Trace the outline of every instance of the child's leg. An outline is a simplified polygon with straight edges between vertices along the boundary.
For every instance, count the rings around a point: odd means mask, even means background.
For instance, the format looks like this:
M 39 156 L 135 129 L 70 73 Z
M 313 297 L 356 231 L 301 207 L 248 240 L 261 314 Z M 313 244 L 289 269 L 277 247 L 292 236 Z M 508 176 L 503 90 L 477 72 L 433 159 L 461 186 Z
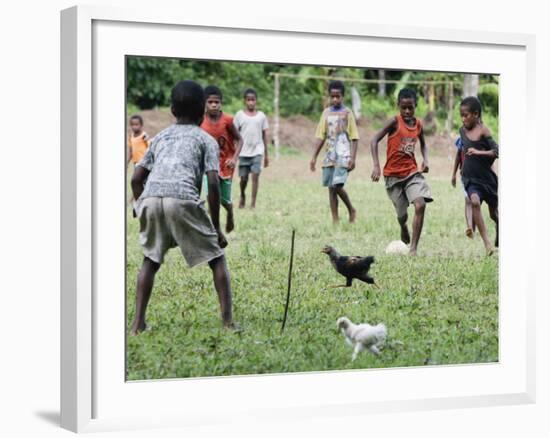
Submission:
M 232 203 L 229 203 L 223 200 L 221 200 L 221 205 L 226 209 L 227 213 L 226 232 L 229 233 L 234 229 L 234 221 L 233 208 Z
M 418 198 L 413 201 L 415 212 L 413 221 L 412 234 L 412 240 L 410 248 L 410 255 L 416 255 L 418 243 L 423 226 L 424 216 L 426 204 L 425 200 L 422 198 Z
M 488 254 L 491 255 L 494 248 L 488 238 L 486 227 L 484 222 L 481 210 L 481 201 L 479 195 L 476 193 L 472 193 L 470 196 L 472 206 L 472 210 L 473 220 L 481 236 Z
M 491 219 L 495 222 L 496 228 L 496 230 L 495 247 L 499 248 L 499 224 L 498 209 L 498 205 L 490 205 L 489 208 L 489 212 Z
M 146 309 L 150 298 L 154 282 L 155 275 L 161 265 L 157 263 L 146 257 L 145 257 L 137 279 L 136 298 L 136 310 L 134 320 L 131 329 L 131 335 L 136 335 L 145 330 L 146 327 L 145 320 Z
M 335 187 L 328 187 L 329 198 L 329 202 L 331 213 L 333 224 L 335 224 L 339 223 L 338 208 L 338 196 Z
M 210 261 L 209 264 L 213 274 L 214 285 L 217 292 L 220 305 L 222 321 L 225 327 L 233 327 L 232 316 L 232 295 L 230 283 L 230 275 L 226 263 L 225 256 L 222 255 Z
M 470 200 L 467 196 L 465 199 L 465 218 L 467 226 L 466 233 L 467 237 L 472 238 L 474 234 L 475 230 L 475 225 L 473 221 L 472 209 L 472 205 Z
M 343 186 L 344 185 L 337 185 L 336 187 L 335 185 L 336 194 L 341 198 L 348 210 L 350 223 L 354 223 L 356 218 L 356 211 L 351 202 L 348 195 Z
M 255 207 L 257 194 L 259 186 L 259 177 L 260 175 L 256 173 L 252 173 L 252 193 L 251 208 L 254 209 Z
M 401 236 L 400 234 L 401 239 L 405 244 L 409 244 L 411 241 L 410 235 L 407 224 L 408 216 L 407 212 L 402 216 L 398 216 L 397 220 L 401 228 Z
M 248 175 L 244 176 L 241 176 L 240 183 L 240 195 L 239 208 L 244 208 L 245 206 L 245 191 L 247 186 L 248 180 Z

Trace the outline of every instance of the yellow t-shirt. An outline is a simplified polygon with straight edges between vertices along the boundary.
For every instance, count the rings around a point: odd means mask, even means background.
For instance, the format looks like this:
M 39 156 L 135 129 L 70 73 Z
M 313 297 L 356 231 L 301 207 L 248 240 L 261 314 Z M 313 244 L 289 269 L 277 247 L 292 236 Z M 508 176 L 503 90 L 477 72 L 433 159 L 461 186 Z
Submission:
M 131 155 L 131 159 L 134 164 L 136 164 L 142 159 L 146 152 L 149 146 L 149 139 L 148 135 L 144 132 L 138 136 L 135 136 L 132 134 L 129 135 L 128 140 L 128 146 L 130 149 Z
M 315 136 L 320 139 L 324 140 L 327 147 L 326 154 L 323 163 L 323 167 L 347 167 L 351 156 L 351 141 L 360 139 L 353 111 L 343 106 L 337 110 L 330 107 L 325 109 L 322 114 L 317 128 Z

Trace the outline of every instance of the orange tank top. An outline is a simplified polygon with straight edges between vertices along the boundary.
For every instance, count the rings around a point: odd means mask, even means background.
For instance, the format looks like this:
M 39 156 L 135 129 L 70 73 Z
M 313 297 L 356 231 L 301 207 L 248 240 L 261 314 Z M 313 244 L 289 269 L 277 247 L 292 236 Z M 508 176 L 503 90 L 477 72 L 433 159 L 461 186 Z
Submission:
M 386 161 L 383 172 L 384 176 L 405 177 L 418 171 L 418 167 L 415 158 L 415 147 L 422 129 L 422 122 L 417 118 L 413 127 L 406 124 L 401 115 L 396 116 L 397 126 L 396 131 L 388 137 L 387 144 L 387 154 Z

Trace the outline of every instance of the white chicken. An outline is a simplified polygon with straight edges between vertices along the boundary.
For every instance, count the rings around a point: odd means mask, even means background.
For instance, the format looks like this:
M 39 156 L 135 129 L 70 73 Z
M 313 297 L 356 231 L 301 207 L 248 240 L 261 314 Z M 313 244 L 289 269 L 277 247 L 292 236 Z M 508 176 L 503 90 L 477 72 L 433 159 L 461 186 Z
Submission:
M 367 348 L 372 353 L 376 355 L 380 355 L 380 347 L 385 342 L 387 335 L 387 330 L 385 325 L 381 323 L 374 326 L 366 323 L 360 324 L 354 324 L 346 317 L 340 317 L 337 321 L 337 326 L 341 331 L 345 337 L 347 343 L 353 347 L 352 361 L 354 361 L 359 353 Z

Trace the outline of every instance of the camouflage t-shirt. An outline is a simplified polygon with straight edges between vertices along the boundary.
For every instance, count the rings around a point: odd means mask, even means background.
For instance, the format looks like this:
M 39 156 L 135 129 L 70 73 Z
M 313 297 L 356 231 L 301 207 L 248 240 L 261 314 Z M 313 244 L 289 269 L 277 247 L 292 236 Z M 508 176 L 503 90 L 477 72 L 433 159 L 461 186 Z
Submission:
M 326 154 L 322 166 L 325 167 L 348 167 L 351 155 L 351 141 L 359 139 L 357 127 L 353 112 L 343 105 L 339 108 L 329 107 L 324 110 L 321 116 L 315 135 L 318 139 L 325 140 L 326 148 Z
M 157 134 L 152 141 L 150 146 L 142 160 L 137 165 L 150 171 L 140 200 L 149 197 L 168 197 L 188 200 L 199 201 L 203 174 L 208 171 L 219 171 L 219 151 L 216 141 L 199 127 L 195 125 L 186 125 L 174 124 Z

